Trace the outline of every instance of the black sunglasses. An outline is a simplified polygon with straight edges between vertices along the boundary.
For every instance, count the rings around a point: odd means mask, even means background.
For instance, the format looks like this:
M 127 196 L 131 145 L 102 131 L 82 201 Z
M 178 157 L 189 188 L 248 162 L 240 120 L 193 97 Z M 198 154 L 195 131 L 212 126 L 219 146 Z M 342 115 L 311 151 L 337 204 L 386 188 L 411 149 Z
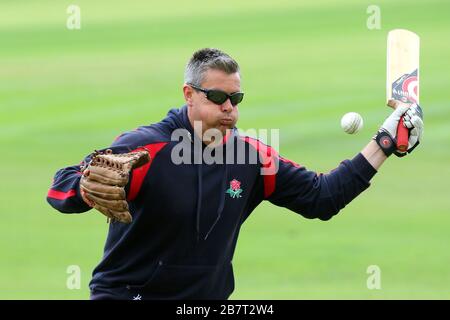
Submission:
M 191 84 L 187 84 L 196 90 L 200 91 L 204 93 L 205 93 L 207 99 L 216 104 L 220 105 L 226 102 L 227 99 L 230 99 L 231 105 L 235 106 L 240 103 L 243 99 L 244 93 L 242 92 L 236 92 L 230 95 L 220 90 L 211 89 L 207 89 L 201 88 Z

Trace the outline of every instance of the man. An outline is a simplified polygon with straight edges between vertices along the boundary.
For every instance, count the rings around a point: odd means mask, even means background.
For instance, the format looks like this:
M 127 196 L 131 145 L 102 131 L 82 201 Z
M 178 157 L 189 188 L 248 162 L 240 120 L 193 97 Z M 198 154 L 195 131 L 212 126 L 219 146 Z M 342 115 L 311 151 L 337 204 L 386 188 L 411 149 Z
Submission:
M 186 105 L 179 109 L 172 109 L 160 123 L 141 127 L 118 137 L 109 148 L 115 153 L 124 153 L 136 150 L 148 150 L 151 160 L 143 169 L 134 170 L 127 186 L 127 199 L 133 220 L 130 224 L 115 222 L 110 224 L 102 261 L 94 270 L 90 286 L 92 299 L 227 299 L 234 289 L 232 259 L 241 225 L 263 200 L 285 207 L 307 218 L 329 219 L 369 186 L 369 181 L 386 158 L 392 153 L 402 156 L 395 148 L 396 129 L 401 116 L 405 114 L 405 123 L 411 130 L 409 152 L 419 143 L 423 125 L 419 106 L 400 105 L 384 123 L 372 141 L 351 160 L 345 160 L 334 170 L 327 174 L 317 174 L 278 155 L 277 151 L 255 139 L 240 135 L 235 126 L 238 119 L 238 105 L 244 97 L 241 91 L 239 66 L 230 56 L 216 49 L 203 49 L 195 52 L 186 67 L 183 91 Z M 88 211 L 95 204 L 80 189 L 81 170 L 79 165 L 61 169 L 57 172 L 47 200 L 57 210 L 68 213 Z M 227 161 L 203 162 L 205 153 L 214 156 L 220 155 Z M 241 158 L 258 160 L 243 162 Z M 89 163 L 89 155 L 83 163 Z

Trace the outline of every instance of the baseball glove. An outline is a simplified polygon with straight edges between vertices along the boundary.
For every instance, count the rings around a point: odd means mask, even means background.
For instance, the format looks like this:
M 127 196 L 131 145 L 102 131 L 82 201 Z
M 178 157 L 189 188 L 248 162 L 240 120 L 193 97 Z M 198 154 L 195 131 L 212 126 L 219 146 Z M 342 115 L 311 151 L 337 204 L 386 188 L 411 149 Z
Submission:
M 104 152 L 97 152 L 93 153 L 91 160 L 87 166 L 81 168 L 83 174 L 80 183 L 80 188 L 81 194 L 85 202 L 108 217 L 108 221 L 118 221 L 124 223 L 131 223 L 132 219 L 126 199 L 125 187 L 128 183 L 131 170 L 139 167 L 149 162 L 150 158 L 148 151 L 142 151 L 119 154 L 114 154 L 108 149 Z

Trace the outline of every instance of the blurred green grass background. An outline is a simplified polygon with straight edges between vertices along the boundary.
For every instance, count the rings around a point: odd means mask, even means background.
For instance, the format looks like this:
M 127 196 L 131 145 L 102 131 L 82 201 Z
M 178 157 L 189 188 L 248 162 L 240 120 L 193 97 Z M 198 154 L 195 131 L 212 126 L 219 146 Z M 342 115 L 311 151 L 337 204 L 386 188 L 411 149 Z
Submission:
M 234 259 L 236 286 L 232 299 L 450 299 L 450 200 L 448 195 L 450 175 L 449 81 L 450 67 L 450 1 L 378 1 L 381 11 L 381 30 L 368 30 L 366 26 L 368 1 L 237 1 L 105 1 L 24 1 L 2 0 L 0 4 L 0 144 L 2 148 L 1 164 L 0 299 L 87 299 L 91 271 L 101 258 L 107 227 L 104 217 L 93 211 L 80 215 L 63 215 L 52 209 L 44 200 L 56 169 L 77 163 L 94 149 L 108 146 L 118 133 L 161 120 L 170 107 L 182 106 L 183 67 L 193 52 L 201 47 L 218 47 L 231 55 L 240 62 L 246 99 L 240 108 L 240 128 L 279 128 L 281 133 L 280 153 L 316 171 L 327 172 L 362 149 L 390 111 L 385 106 L 385 51 L 387 30 L 400 27 L 413 30 L 421 36 L 421 102 L 425 111 L 425 133 L 423 143 L 412 155 L 402 159 L 392 158 L 381 168 L 371 187 L 329 222 L 310 221 L 270 204 L 260 205 L 243 227 Z M 341 116 L 348 111 L 360 112 L 366 127 L 356 136 L 344 135 L 339 124 Z M 79 264 L 82 271 L 82 289 L 73 291 L 66 288 L 66 267 Z M 81 7 L 81 30 L 66 29 L 67 8 L 71 3 Z M 378 265 L 381 269 L 381 290 L 369 290 L 366 286 L 368 265 Z

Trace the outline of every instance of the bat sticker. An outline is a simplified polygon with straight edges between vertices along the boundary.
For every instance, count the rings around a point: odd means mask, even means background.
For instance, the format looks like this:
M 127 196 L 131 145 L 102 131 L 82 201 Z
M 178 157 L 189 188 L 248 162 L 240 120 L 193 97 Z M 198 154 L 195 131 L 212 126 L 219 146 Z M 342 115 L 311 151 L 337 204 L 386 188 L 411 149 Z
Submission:
M 417 69 L 409 74 L 405 74 L 395 81 L 392 85 L 392 97 L 397 100 L 407 103 L 417 103 L 418 98 L 418 84 Z

